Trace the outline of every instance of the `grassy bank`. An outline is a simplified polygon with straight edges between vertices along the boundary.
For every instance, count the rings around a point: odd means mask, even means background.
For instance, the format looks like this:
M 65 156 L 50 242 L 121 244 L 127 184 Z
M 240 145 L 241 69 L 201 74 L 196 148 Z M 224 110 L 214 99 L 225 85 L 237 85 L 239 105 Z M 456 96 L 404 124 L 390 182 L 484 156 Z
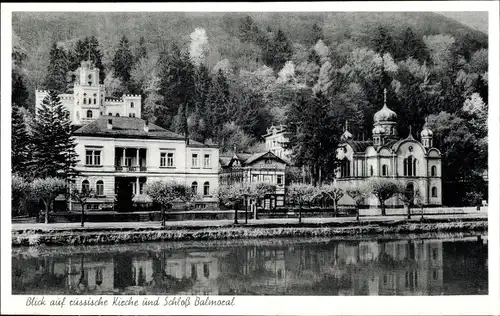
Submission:
M 90 245 L 170 241 L 248 239 L 278 237 L 282 238 L 352 236 L 396 234 L 415 234 L 437 232 L 441 233 L 474 231 L 481 232 L 487 231 L 487 219 L 471 219 L 461 220 L 457 219 L 439 220 L 426 219 L 422 222 L 414 220 L 391 221 L 381 220 L 380 221 L 318 224 L 288 224 L 284 225 L 270 224 L 237 225 L 213 227 L 194 226 L 186 227 L 181 226 L 159 227 L 125 228 L 104 229 L 100 228 L 56 229 L 35 229 L 13 230 L 12 235 L 12 246 L 53 245 Z

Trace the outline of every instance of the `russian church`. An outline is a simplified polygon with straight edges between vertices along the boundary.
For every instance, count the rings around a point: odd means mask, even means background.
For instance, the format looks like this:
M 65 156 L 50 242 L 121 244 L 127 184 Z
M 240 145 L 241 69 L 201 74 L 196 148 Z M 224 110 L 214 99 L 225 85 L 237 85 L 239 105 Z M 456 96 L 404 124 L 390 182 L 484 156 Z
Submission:
M 99 69 L 90 61 L 82 61 L 79 68 L 75 72 L 75 81 L 72 93 L 59 94 L 61 102 L 69 112 L 70 118 L 73 125 L 87 125 L 102 116 L 127 117 L 141 117 L 141 95 L 133 95 L 125 94 L 120 98 L 116 98 L 106 97 L 105 85 L 99 84 Z M 48 95 L 48 91 L 42 90 L 36 90 L 36 110 L 40 107 L 44 98 Z
M 341 160 L 341 165 L 336 176 L 339 187 L 344 190 L 361 187 L 374 178 L 387 178 L 403 184 L 408 191 L 418 192 L 423 199 L 423 204 L 429 206 L 438 206 L 442 204 L 441 162 L 441 152 L 433 146 L 433 133 L 425 124 L 420 134 L 420 141 L 413 137 L 411 130 L 406 138 L 399 137 L 397 133 L 397 114 L 386 105 L 386 90 L 384 90 L 384 107 L 373 115 L 374 125 L 372 132 L 372 139 L 367 141 L 354 139 L 347 126 L 341 138 L 341 142 L 337 151 L 337 158 Z M 385 202 L 387 207 L 403 205 L 401 201 L 395 196 Z M 354 202 L 346 193 L 338 203 L 353 206 Z M 377 199 L 372 195 L 364 202 L 368 205 L 373 206 L 379 205 Z

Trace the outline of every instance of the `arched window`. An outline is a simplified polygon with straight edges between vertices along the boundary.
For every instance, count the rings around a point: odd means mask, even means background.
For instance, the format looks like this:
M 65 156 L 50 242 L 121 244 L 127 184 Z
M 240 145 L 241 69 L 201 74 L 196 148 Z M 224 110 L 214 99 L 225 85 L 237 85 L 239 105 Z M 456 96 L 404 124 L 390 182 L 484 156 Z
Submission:
M 198 184 L 195 180 L 191 185 L 191 189 L 193 193 L 193 194 L 197 194 L 198 188 Z
M 131 102 L 130 105 L 131 108 L 134 108 L 134 102 Z
M 118 113 L 116 113 L 116 117 L 119 117 L 121 115 Z
M 87 118 L 92 118 L 93 114 L 91 110 L 88 110 L 87 113 Z
M 387 176 L 388 174 L 388 166 L 384 164 L 382 167 L 382 174 L 383 176 Z
M 409 157 L 404 159 L 404 175 L 407 176 L 416 176 L 417 166 L 417 159 L 416 159 L 410 155 Z
M 95 101 L 92 103 L 97 104 L 97 99 L 95 97 L 93 101 Z
M 90 190 L 90 185 L 88 180 L 83 180 L 82 183 L 82 192 L 89 192 Z
M 374 171 L 373 166 L 370 166 L 370 176 L 373 176 L 374 175 Z
M 86 97 L 85 96 L 83 99 L 83 104 L 87 104 L 86 100 L 87 101 Z
M 203 193 L 205 196 L 209 195 L 210 191 L 210 185 L 208 181 L 204 183 Z
M 132 117 L 132 115 L 133 114 L 129 113 L 129 117 Z
M 344 159 L 341 165 L 341 176 L 342 178 L 349 177 L 350 175 L 350 161 L 348 159 Z
M 436 187 L 432 187 L 431 190 L 431 196 L 433 197 L 437 197 L 437 189 Z
M 132 117 L 136 118 L 134 117 L 136 117 L 135 113 L 132 113 Z
M 436 166 L 432 166 L 431 169 L 431 175 L 432 177 L 437 176 L 437 170 Z
M 108 116 L 112 116 L 112 115 L 111 111 L 109 114 L 108 112 Z
M 104 194 L 104 185 L 102 180 L 100 180 L 96 182 L 96 194 L 99 196 L 103 196 Z

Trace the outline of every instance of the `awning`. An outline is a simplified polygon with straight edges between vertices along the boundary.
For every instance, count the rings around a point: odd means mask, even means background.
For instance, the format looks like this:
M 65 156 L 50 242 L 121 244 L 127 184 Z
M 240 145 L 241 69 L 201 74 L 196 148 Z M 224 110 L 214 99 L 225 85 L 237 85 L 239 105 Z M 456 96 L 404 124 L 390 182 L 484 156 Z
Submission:
M 149 195 L 145 194 L 140 194 L 138 195 L 137 195 L 132 198 L 132 202 L 137 203 L 142 203 L 146 204 L 149 203 L 153 203 L 153 201 L 151 197 Z

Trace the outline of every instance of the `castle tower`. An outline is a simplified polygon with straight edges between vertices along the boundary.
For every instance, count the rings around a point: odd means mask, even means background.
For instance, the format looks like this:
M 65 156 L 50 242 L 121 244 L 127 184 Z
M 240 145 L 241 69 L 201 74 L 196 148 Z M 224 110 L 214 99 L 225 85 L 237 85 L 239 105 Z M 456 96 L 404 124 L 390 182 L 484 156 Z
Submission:
M 377 134 L 384 135 L 380 137 L 387 138 L 397 138 L 397 132 L 396 128 L 397 122 L 396 124 L 397 117 L 396 113 L 387 107 L 387 89 L 384 89 L 384 103 L 383 108 L 374 114 L 374 126 L 379 127 L 377 130 Z M 372 132 L 376 130 L 374 128 Z M 375 132 L 374 137 L 375 139 Z
M 104 110 L 104 86 L 99 84 L 99 70 L 91 61 L 82 61 L 80 67 L 75 71 L 78 75 L 74 87 L 74 108 L 72 120 L 75 124 L 85 124 L 98 118 Z

